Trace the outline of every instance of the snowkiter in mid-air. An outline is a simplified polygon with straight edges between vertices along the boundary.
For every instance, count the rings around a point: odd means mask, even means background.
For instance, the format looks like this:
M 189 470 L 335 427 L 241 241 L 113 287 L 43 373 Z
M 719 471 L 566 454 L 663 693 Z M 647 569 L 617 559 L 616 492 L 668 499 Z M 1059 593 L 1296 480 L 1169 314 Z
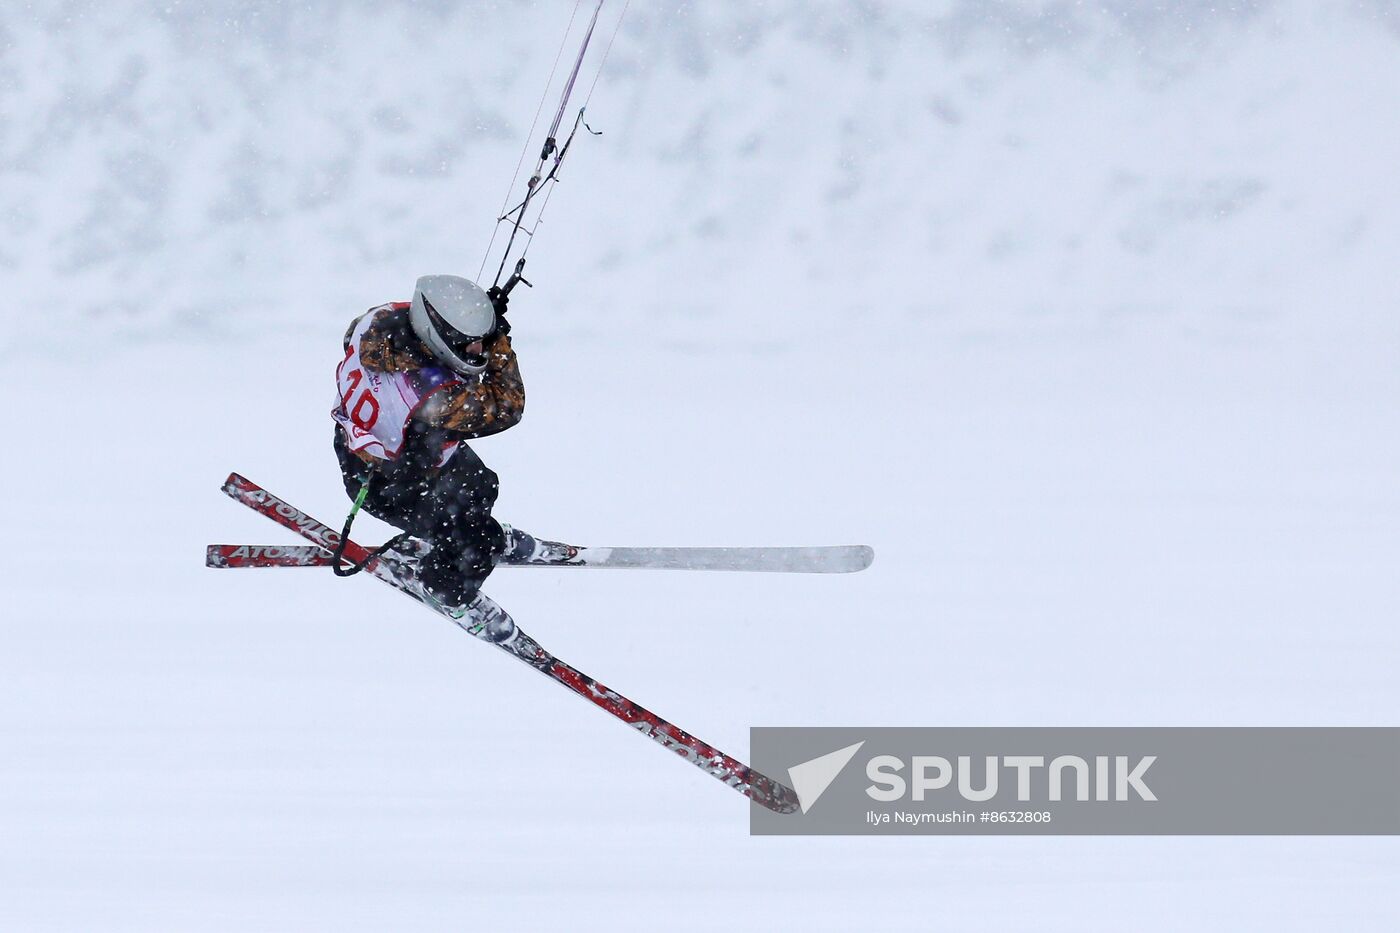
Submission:
M 449 609 L 460 609 L 472 601 L 500 555 L 526 559 L 563 545 L 538 541 L 528 534 L 498 523 L 491 515 L 498 491 L 498 478 L 465 442 L 499 433 L 519 424 L 525 405 L 524 387 L 506 320 L 507 295 L 493 288 L 489 294 L 469 279 L 452 275 L 428 275 L 418 278 L 412 301 L 375 306 L 352 322 L 344 339 L 344 356 L 336 371 L 335 446 L 348 495 L 355 499 L 364 493 L 363 507 L 373 515 L 405 531 L 431 548 L 418 564 L 418 579 L 428 594 Z

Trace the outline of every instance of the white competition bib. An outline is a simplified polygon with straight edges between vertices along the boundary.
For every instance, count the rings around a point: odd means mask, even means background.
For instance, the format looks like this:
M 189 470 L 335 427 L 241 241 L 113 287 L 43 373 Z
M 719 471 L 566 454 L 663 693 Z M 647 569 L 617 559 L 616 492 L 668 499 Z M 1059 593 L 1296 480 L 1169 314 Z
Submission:
M 444 368 L 430 366 L 406 372 L 378 372 L 363 367 L 359 356 L 360 342 L 365 332 L 382 313 L 408 306 L 405 304 L 384 304 L 366 313 L 355 327 L 344 358 L 337 368 L 337 399 L 331 415 L 345 432 L 345 440 L 350 450 L 382 460 L 394 460 L 401 454 L 409 423 L 422 404 L 437 391 L 460 383 L 460 379 Z M 456 442 L 446 445 L 438 465 L 445 463 L 456 451 Z

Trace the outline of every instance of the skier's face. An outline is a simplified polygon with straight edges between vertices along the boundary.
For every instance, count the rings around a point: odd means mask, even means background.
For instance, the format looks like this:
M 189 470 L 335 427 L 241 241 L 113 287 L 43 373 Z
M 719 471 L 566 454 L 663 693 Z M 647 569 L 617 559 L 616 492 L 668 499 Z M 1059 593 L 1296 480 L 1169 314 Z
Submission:
M 483 348 L 483 341 L 480 337 L 470 341 L 459 341 L 451 344 L 452 351 L 458 358 L 473 366 L 481 367 L 487 365 L 487 357 Z

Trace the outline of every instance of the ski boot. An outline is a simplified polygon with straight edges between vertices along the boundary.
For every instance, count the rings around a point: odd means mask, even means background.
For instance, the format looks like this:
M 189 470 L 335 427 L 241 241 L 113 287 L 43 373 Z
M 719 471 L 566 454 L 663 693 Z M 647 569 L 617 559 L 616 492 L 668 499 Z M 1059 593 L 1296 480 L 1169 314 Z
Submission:
M 391 571 L 404 588 L 431 607 L 469 630 L 469 617 L 478 609 L 477 603 L 484 599 L 487 606 L 496 605 L 479 594 L 478 585 L 467 588 L 460 586 L 457 579 L 445 579 L 440 570 L 436 575 L 439 581 L 438 587 L 433 586 L 426 571 L 426 560 L 433 551 L 432 545 L 420 538 L 405 535 L 381 560 Z
M 505 644 L 514 639 L 518 631 L 513 619 L 504 609 L 483 593 L 478 592 L 465 604 L 450 604 L 434 594 L 430 588 L 423 587 L 420 591 L 426 604 L 448 617 L 467 633 L 494 644 Z
M 516 564 L 565 564 L 575 559 L 579 553 L 579 547 L 558 542 L 537 538 L 530 534 L 505 523 L 500 524 L 505 537 L 505 546 L 497 558 L 497 563 Z

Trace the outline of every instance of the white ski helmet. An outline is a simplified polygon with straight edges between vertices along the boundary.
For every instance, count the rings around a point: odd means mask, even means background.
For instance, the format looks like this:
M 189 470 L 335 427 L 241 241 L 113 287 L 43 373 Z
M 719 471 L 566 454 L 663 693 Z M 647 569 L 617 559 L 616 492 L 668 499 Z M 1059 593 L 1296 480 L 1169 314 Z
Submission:
M 471 280 L 455 275 L 438 274 L 421 276 L 417 280 L 410 310 L 410 322 L 413 331 L 427 346 L 436 358 L 457 372 L 476 375 L 486 369 L 487 357 L 484 349 L 468 350 L 470 345 L 487 337 L 495 327 L 495 309 L 486 292 Z

